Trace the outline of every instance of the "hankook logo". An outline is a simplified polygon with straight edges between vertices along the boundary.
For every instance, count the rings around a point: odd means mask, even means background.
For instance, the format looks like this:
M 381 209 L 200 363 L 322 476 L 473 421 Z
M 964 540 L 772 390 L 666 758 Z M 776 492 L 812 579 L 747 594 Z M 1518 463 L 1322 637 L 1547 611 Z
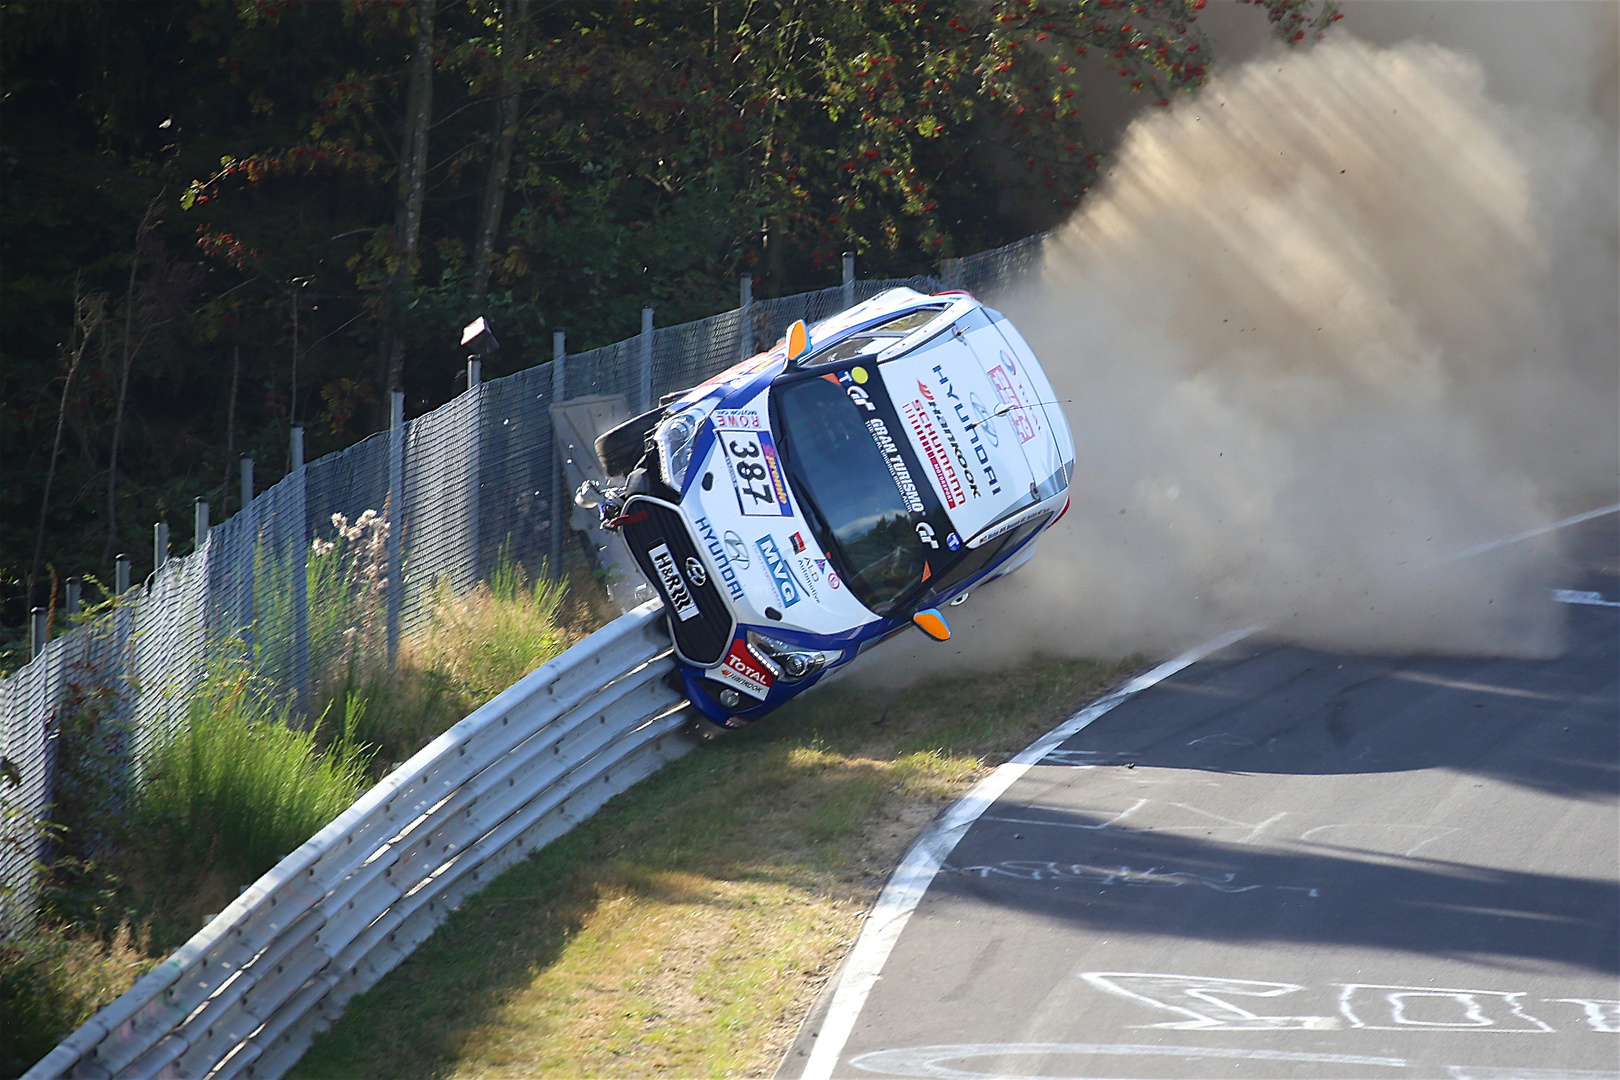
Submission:
M 693 556 L 685 560 L 684 567 L 687 579 L 691 582 L 694 587 L 702 587 L 707 581 L 707 570 L 697 557 Z

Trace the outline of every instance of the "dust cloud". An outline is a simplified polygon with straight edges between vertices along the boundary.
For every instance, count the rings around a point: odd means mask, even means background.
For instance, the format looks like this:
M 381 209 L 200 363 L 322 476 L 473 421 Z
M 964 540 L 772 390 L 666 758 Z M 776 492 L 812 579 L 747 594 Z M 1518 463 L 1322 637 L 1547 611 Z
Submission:
M 1557 536 L 1458 561 L 1449 554 L 1618 500 L 1617 226 L 1612 5 L 1561 12 L 1599 35 L 1585 74 L 1569 75 L 1570 50 L 1492 67 L 1492 80 L 1558 70 L 1566 92 L 1491 87 L 1479 56 L 1412 39 L 1378 47 L 1344 34 L 1305 52 L 1268 49 L 1174 108 L 1141 115 L 1126 132 L 1103 181 L 1048 244 L 1040 271 L 1011 294 L 988 298 L 1024 332 L 1052 378 L 1077 442 L 1072 506 L 1028 567 L 951 610 L 951 643 L 910 642 L 910 664 L 885 650 L 884 681 L 902 664 L 914 672 L 996 665 L 1027 655 L 1160 655 L 1229 628 L 1259 624 L 1271 636 L 1334 649 L 1547 655 L 1558 651 L 1563 610 L 1546 599 L 1561 570 Z

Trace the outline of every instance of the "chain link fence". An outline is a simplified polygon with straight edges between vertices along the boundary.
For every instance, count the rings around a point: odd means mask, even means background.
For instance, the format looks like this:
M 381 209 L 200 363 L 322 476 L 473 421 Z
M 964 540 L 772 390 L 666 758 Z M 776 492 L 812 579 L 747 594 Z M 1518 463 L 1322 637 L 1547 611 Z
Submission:
M 110 612 L 43 644 L 29 664 L 0 682 L 0 793 L 4 815 L 0 846 L 0 939 L 30 926 L 37 904 L 41 866 L 50 858 L 53 775 L 65 737 L 101 738 L 92 759 L 113 772 L 101 787 L 127 801 L 145 754 L 184 723 L 191 697 L 214 659 L 246 660 L 261 686 L 287 699 L 306 723 L 320 694 L 320 680 L 349 656 L 394 656 L 398 641 L 431 615 L 437 596 L 465 592 L 503 559 L 534 568 L 559 565 L 572 508 L 552 423 L 553 404 L 590 396 L 622 396 L 627 415 L 648 410 L 664 394 L 690 387 L 777 341 L 797 318 L 812 324 L 889 288 L 905 285 L 926 293 L 957 287 L 990 299 L 1037 263 L 1043 237 L 1033 237 L 999 249 L 945 263 L 938 277 L 855 281 L 850 263 L 840 287 L 755 302 L 694 322 L 661 328 L 588 352 L 567 356 L 476 386 L 436 410 L 405 422 L 397 394 L 390 429 L 300 467 L 254 498 L 238 514 L 208 530 L 193 555 L 164 559 L 146 582 L 123 592 Z M 93 737 L 65 720 L 92 695 L 116 722 L 96 725 Z

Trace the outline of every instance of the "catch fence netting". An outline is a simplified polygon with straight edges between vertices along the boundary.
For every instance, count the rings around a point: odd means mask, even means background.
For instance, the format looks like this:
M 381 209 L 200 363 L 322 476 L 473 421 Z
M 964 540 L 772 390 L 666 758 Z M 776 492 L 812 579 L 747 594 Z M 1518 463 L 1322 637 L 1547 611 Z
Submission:
M 94 788 L 120 804 L 129 801 L 146 756 L 182 725 L 211 664 L 249 673 L 255 691 L 285 705 L 290 722 L 308 725 L 339 682 L 360 666 L 392 664 L 401 640 L 422 627 L 442 598 L 464 593 L 502 562 L 538 574 L 559 566 L 572 512 L 571 493 L 562 481 L 563 455 L 591 450 L 556 445 L 553 404 L 595 397 L 631 416 L 777 342 L 797 318 L 812 324 L 892 287 L 907 286 L 926 293 L 958 287 L 990 300 L 1037 263 L 1043 237 L 1032 238 L 948 263 L 936 277 L 847 282 L 839 287 L 772 299 L 572 355 L 472 387 L 446 405 L 298 468 L 207 533 L 194 553 L 166 561 L 94 618 L 80 619 L 0 684 L 0 939 L 30 926 L 37 908 L 42 868 L 53 854 L 53 791 L 66 774 L 97 770 Z

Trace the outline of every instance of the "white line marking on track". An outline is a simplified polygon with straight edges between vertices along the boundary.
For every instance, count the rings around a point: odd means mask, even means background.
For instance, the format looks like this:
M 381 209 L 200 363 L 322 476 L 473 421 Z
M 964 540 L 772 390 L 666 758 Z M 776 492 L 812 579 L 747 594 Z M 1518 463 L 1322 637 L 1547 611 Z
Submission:
M 1551 524 L 1522 532 L 1508 537 L 1483 543 L 1453 554 L 1450 559 L 1461 559 L 1520 542 L 1567 527 L 1614 513 L 1620 512 L 1620 504 L 1614 504 L 1575 515 Z
M 1605 600 L 1599 592 L 1558 589 L 1552 591 L 1553 599 L 1558 602 L 1569 604 L 1620 608 L 1620 601 L 1613 601 Z
M 887 883 L 851 951 L 802 1076 L 802 1080 L 829 1080 L 859 1015 L 903 929 L 937 873 L 969 827 L 1021 776 L 1053 749 L 1121 703 L 1216 652 L 1249 636 L 1257 628 L 1246 628 L 1224 634 L 1154 668 L 1079 711 L 984 778 L 934 822 L 919 836 Z
M 930 1077 L 958 1080 L 1061 1080 L 1061 1074 L 1043 1073 L 1038 1076 L 1023 1076 L 1000 1070 L 985 1072 L 951 1068 L 939 1062 L 981 1057 L 1042 1056 L 1110 1056 L 1267 1061 L 1404 1068 L 1409 1064 L 1404 1058 L 1221 1047 L 1126 1044 L 1057 1043 L 988 1043 L 922 1046 L 874 1051 L 856 1056 L 850 1064 L 865 1071 L 904 1077 Z

